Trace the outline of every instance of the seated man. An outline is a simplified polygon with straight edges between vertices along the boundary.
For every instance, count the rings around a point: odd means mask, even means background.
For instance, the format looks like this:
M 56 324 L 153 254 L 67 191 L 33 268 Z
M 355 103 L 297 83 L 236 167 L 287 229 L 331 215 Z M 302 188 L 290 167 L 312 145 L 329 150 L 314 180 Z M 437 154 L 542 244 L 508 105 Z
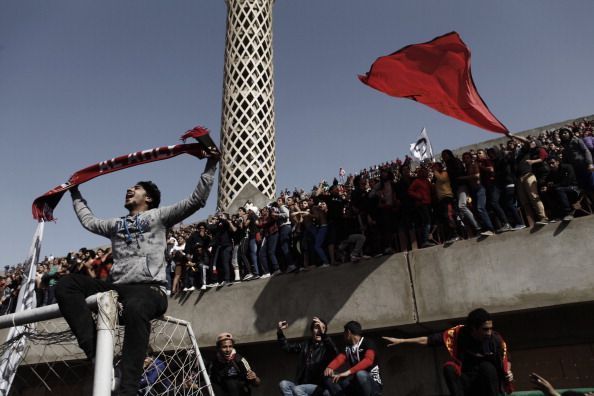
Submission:
M 374 343 L 369 339 L 362 336 L 362 327 L 357 321 L 351 321 L 344 325 L 344 337 L 347 345 L 344 353 L 340 353 L 328 366 L 323 373 L 326 377 L 324 385 L 331 396 L 341 396 L 345 395 L 362 396 L 372 396 L 381 395 L 382 385 L 376 357 L 376 348 Z M 349 368 L 341 372 L 336 371 L 346 364 Z
M 326 335 L 327 323 L 317 317 L 314 317 L 310 325 L 311 339 L 296 343 L 292 343 L 288 342 L 284 335 L 283 330 L 289 326 L 286 321 L 279 322 L 277 334 L 278 342 L 282 349 L 287 352 L 299 353 L 299 360 L 297 366 L 297 373 L 295 383 L 284 379 L 279 383 L 279 387 L 283 396 L 302 396 L 318 394 L 316 391 L 322 383 L 324 370 L 330 362 L 338 353 L 337 349 L 330 337 Z
M 563 217 L 563 221 L 569 221 L 573 219 L 573 210 L 571 204 L 575 202 L 579 196 L 580 192 L 574 170 L 572 165 L 568 163 L 560 163 L 559 159 L 551 156 L 548 160 L 550 171 L 545 184 L 541 189 L 542 192 L 554 194 L 555 201 L 561 209 L 561 214 Z
M 508 360 L 507 347 L 503 339 L 497 332 L 493 331 L 493 322 L 489 312 L 479 307 L 468 314 L 465 325 L 459 325 L 443 332 L 429 336 L 406 339 L 387 337 L 382 337 L 389 342 L 388 347 L 403 344 L 434 345 L 445 345 L 452 359 L 444 365 L 444 373 L 445 381 L 452 396 L 496 396 L 502 392 L 511 393 L 513 377 L 511 370 L 511 365 Z
M 250 386 L 258 386 L 260 383 L 260 379 L 252 369 L 246 359 L 239 355 L 234 348 L 235 344 L 232 334 L 226 332 L 217 336 L 216 345 L 217 350 L 216 359 L 209 364 L 208 371 L 213 387 L 215 395 L 220 396 L 249 396 L 251 393 Z
M 117 291 L 119 301 L 123 306 L 121 321 L 125 327 L 121 368 L 122 375 L 119 395 L 134 396 L 137 392 L 150 333 L 150 321 L 164 314 L 168 304 L 165 291 L 167 286 L 165 253 L 166 243 L 166 230 L 189 216 L 205 205 L 212 185 L 218 159 L 212 156 L 208 159 L 204 172 L 191 196 L 173 205 L 159 208 L 160 192 L 156 185 L 149 181 L 139 182 L 126 191 L 124 207 L 129 211 L 125 216 L 105 220 L 95 217 L 76 187 L 71 190 L 75 212 L 83 227 L 89 231 L 110 238 L 112 247 L 113 259 L 109 282 L 79 274 L 72 274 L 62 277 L 58 283 L 55 294 L 60 310 L 89 360 L 94 360 L 96 349 L 96 332 L 92 313 L 84 299 L 94 294 L 111 290 Z

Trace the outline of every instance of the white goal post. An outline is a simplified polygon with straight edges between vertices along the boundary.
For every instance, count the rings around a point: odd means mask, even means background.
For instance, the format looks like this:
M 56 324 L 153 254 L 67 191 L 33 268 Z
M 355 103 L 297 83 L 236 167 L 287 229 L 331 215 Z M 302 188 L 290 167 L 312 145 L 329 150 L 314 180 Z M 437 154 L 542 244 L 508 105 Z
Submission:
M 143 385 L 142 392 L 147 395 L 174 395 L 215 396 L 190 322 L 165 316 L 152 322 L 150 345 L 154 352 L 143 373 Z M 58 360 L 64 363 L 69 359 L 76 359 L 71 351 L 76 351 L 80 360 L 80 351 L 76 346 L 76 341 L 64 320 L 61 329 L 49 320 L 61 318 L 61 314 L 56 304 L 0 316 L 0 329 L 24 326 L 26 330 L 16 336 L 26 337 L 27 346 L 24 350 L 22 361 L 16 364 L 31 365 L 34 375 L 45 388 L 52 391 L 50 386 L 44 375 L 36 372 L 34 367 L 36 363 L 51 365 L 54 358 L 59 355 Z M 123 339 L 123 329 L 118 324 L 118 313 L 117 294 L 114 290 L 88 297 L 86 301 L 90 308 L 96 309 L 97 343 L 93 380 L 93 396 L 111 396 L 114 369 Z M 3 360 L 10 358 L 10 346 L 17 340 L 8 340 L 2 346 Z M 32 349 L 29 344 L 45 347 L 37 348 L 37 352 L 43 354 L 41 358 L 27 358 Z M 59 371 L 50 366 L 47 372 L 59 377 Z M 4 361 L 0 365 L 0 370 L 6 370 L 11 366 Z M 60 347 L 59 351 L 55 351 L 56 345 Z M 0 373 L 5 379 L 7 373 Z

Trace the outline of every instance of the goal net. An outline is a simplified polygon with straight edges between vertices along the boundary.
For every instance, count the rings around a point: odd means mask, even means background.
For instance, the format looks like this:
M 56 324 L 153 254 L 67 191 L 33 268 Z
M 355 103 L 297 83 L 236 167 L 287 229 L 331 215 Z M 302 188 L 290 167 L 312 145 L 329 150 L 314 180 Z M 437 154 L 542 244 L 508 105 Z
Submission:
M 53 320 L 36 321 L 25 326 L 25 330 L 19 337 L 26 337 L 27 342 L 23 359 L 20 364 L 8 395 L 22 396 L 37 395 L 93 395 L 93 365 L 86 360 L 65 320 L 61 317 Z M 153 321 L 149 345 L 149 351 L 145 360 L 143 374 L 140 380 L 140 395 L 167 395 L 210 396 L 214 395 L 197 342 L 190 323 L 182 320 L 166 316 Z M 118 370 L 124 333 L 124 327 L 115 325 L 114 342 L 113 365 L 102 369 L 111 371 L 113 366 L 117 383 L 118 377 Z M 19 339 L 14 339 L 0 345 L 0 357 L 4 354 Z M 110 378 L 112 373 L 107 373 L 103 377 Z

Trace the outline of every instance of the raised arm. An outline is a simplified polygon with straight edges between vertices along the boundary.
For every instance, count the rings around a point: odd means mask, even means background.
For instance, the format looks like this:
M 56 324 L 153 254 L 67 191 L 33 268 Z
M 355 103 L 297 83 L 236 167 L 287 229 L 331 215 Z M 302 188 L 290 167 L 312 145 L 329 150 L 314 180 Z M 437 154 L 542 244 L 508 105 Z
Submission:
M 205 205 L 214 181 L 214 176 L 218 159 L 217 157 L 209 157 L 206 164 L 204 171 L 201 176 L 195 189 L 189 198 L 187 198 L 175 204 L 158 209 L 159 211 L 159 216 L 166 227 L 170 227 L 180 222 L 194 213 Z
M 388 341 L 388 347 L 396 346 L 398 345 L 405 344 L 428 345 L 428 340 L 430 339 L 426 336 L 421 337 L 411 338 L 408 339 L 388 337 L 381 337 L 385 340 Z
M 104 236 L 109 238 L 115 232 L 116 224 L 116 220 L 105 220 L 96 218 L 88 206 L 86 201 L 82 196 L 77 186 L 70 190 L 75 212 L 82 226 L 89 231 L 96 234 Z
M 289 342 L 286 338 L 283 331 L 284 329 L 288 328 L 288 323 L 285 321 L 279 321 L 277 329 L 277 341 L 282 350 L 286 352 L 295 353 L 299 353 L 302 349 L 302 343 L 297 343 Z
M 526 138 L 522 136 L 518 135 L 513 135 L 510 133 L 506 134 L 506 136 L 512 140 L 516 140 L 526 144 L 530 141 Z

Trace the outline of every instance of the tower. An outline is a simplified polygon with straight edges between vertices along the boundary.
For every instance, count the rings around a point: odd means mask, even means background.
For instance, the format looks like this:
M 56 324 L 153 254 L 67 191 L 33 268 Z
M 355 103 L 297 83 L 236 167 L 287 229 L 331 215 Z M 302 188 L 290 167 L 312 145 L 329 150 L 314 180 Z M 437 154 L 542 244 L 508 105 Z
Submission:
M 275 141 L 272 29 L 272 8 L 275 0 L 226 0 L 227 8 L 227 22 L 225 54 L 221 138 L 222 157 L 218 191 L 218 206 L 223 210 L 234 211 L 249 199 L 259 207 L 274 197 L 276 185 L 275 174 Z

